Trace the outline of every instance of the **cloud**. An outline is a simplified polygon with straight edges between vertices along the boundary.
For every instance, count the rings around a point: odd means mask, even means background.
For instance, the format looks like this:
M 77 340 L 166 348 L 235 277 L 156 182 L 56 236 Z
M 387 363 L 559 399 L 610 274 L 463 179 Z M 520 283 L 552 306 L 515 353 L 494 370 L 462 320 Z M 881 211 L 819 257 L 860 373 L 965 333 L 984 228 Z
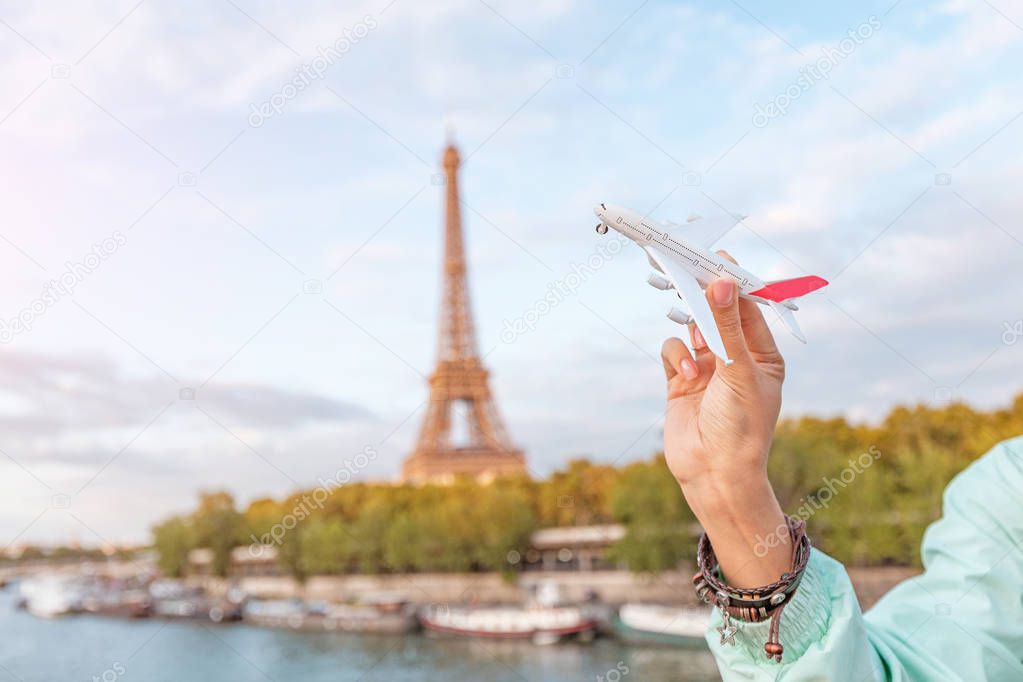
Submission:
M 180 389 L 161 378 L 128 376 L 106 356 L 54 356 L 14 351 L 0 353 L 0 373 L 5 379 L 0 395 L 0 431 L 11 437 L 35 437 L 60 438 L 70 433 L 79 435 L 145 424 L 162 407 L 180 397 Z M 272 430 L 296 428 L 310 422 L 335 422 L 364 421 L 374 418 L 366 408 L 316 394 L 257 383 L 218 382 L 197 390 L 199 404 L 234 425 Z

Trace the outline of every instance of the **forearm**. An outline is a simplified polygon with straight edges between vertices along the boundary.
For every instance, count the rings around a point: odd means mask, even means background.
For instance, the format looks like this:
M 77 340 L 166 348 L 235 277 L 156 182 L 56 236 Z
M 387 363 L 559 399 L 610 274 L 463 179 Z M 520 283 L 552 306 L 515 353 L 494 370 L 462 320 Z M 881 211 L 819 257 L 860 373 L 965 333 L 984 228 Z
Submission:
M 719 563 L 728 583 L 736 587 L 751 588 L 776 582 L 784 572 L 791 570 L 791 539 L 784 515 L 765 474 L 746 481 L 739 480 L 690 483 L 681 486 L 687 502 L 708 535 Z

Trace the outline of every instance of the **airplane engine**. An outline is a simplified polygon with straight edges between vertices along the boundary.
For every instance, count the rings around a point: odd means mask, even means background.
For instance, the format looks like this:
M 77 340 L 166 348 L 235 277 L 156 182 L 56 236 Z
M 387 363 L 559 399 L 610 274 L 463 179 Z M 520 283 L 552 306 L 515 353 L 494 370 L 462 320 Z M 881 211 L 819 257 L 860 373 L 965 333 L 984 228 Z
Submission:
M 671 290 L 672 286 L 669 280 L 658 272 L 652 272 L 648 277 L 647 282 L 653 287 L 663 291 Z
M 681 325 L 686 325 L 693 321 L 692 316 L 672 306 L 667 315 L 668 319 Z
M 607 225 L 602 222 L 596 225 L 596 233 L 603 235 L 607 233 L 608 229 Z

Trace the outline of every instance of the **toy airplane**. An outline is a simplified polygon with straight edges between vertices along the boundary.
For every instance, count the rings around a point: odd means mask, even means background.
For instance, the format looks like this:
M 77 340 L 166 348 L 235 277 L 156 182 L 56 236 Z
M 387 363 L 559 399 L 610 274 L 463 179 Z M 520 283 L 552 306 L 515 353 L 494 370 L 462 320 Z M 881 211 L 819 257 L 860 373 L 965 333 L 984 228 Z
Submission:
M 631 210 L 601 203 L 593 210 L 600 220 L 596 227 L 598 234 L 606 234 L 611 227 L 638 244 L 646 253 L 649 261 L 655 270 L 647 279 L 650 285 L 661 290 L 673 289 L 690 312 L 671 307 L 667 318 L 682 325 L 695 321 L 711 351 L 727 364 L 731 364 L 703 289 L 720 277 L 731 277 L 736 283 L 740 297 L 769 306 L 774 309 L 796 339 L 807 342 L 792 313 L 798 309 L 792 300 L 826 286 L 829 282 L 815 275 L 769 282 L 764 282 L 742 268 L 707 250 L 715 241 L 744 217 L 729 217 L 722 220 L 706 220 L 694 215 L 683 225 L 671 223 L 662 225 L 650 220 Z

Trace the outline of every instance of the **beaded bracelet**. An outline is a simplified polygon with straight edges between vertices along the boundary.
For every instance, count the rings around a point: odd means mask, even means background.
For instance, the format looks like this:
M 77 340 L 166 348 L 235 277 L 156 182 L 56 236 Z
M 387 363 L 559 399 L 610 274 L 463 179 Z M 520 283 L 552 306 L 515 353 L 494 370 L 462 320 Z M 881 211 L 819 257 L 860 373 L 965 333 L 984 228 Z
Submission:
M 805 522 L 786 515 L 786 523 L 790 534 L 792 550 L 790 571 L 783 574 L 777 582 L 754 588 L 736 588 L 724 583 L 721 578 L 721 571 L 709 539 L 705 533 L 701 536 L 698 547 L 697 562 L 699 570 L 693 577 L 693 582 L 698 598 L 721 610 L 723 624 L 717 629 L 721 637 L 721 645 L 735 645 L 734 636 L 738 631 L 729 619 L 736 618 L 745 622 L 758 622 L 771 617 L 768 639 L 764 647 L 767 657 L 781 663 L 784 648 L 779 640 L 780 616 L 785 606 L 789 603 L 801 580 L 810 554 L 811 542 L 805 531 Z

